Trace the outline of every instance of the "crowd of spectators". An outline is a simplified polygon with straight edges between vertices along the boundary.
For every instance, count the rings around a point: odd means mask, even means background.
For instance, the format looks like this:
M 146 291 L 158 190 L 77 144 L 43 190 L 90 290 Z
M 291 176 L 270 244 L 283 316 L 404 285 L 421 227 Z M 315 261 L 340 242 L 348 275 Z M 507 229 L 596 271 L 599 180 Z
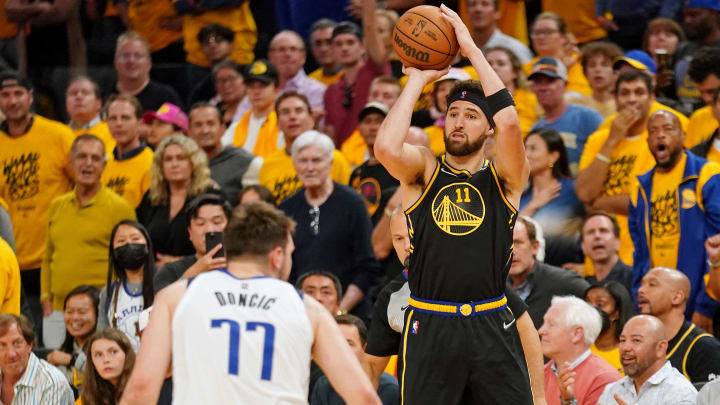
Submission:
M 0 0 L 0 403 L 116 404 L 126 384 L 155 293 L 174 282 L 227 266 L 220 239 L 235 206 L 260 199 L 276 205 L 297 223 L 290 283 L 318 300 L 333 316 L 385 404 L 399 403 L 395 356 L 409 290 L 403 270 L 412 256 L 401 200 L 398 183 L 374 156 L 375 136 L 408 80 L 392 46 L 394 24 L 412 6 L 441 2 L 416 0 L 154 0 L 42 1 Z M 708 404 L 720 402 L 720 81 L 720 0 L 525 0 L 451 0 L 444 3 L 460 13 L 473 39 L 514 98 L 532 174 L 520 201 L 506 288 L 524 301 L 521 336 L 538 331 L 546 363 L 543 382 L 548 404 Z M 457 54 L 447 74 L 425 88 L 413 112 L 406 141 L 443 155 L 447 95 L 457 82 L 479 78 L 467 58 Z M 343 403 L 313 362 L 308 399 L 311 405 Z M 169 371 L 159 403 L 171 404 L 172 380 Z M 491 137 L 482 148 L 488 161 L 496 158 Z

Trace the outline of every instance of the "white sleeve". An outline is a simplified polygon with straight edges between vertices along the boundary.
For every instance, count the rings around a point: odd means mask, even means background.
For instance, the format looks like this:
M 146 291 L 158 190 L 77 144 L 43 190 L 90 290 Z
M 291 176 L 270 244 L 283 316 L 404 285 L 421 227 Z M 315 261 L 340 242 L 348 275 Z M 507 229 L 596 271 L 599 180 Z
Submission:
M 251 185 L 255 185 L 259 184 L 259 173 L 264 161 L 262 157 L 258 156 L 252 160 L 243 176 L 242 180 L 243 188 Z

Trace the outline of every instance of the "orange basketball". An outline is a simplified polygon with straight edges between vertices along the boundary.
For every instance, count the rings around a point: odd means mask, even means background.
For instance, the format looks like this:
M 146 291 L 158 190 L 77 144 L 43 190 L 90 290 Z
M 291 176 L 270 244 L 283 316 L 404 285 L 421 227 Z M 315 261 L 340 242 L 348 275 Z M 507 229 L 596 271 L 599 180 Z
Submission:
M 404 65 L 410 67 L 415 67 L 422 70 L 431 69 L 440 70 L 449 65 L 457 53 L 459 48 L 454 29 L 451 24 L 445 21 L 441 16 L 441 10 L 436 6 L 422 5 L 410 9 L 399 18 L 393 32 L 393 45 L 395 52 Z

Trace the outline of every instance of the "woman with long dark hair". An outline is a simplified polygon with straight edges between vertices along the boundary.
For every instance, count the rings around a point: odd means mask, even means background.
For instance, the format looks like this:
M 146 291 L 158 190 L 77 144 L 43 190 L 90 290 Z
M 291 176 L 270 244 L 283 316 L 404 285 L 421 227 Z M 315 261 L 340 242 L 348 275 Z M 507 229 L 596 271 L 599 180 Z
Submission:
M 589 286 L 584 295 L 585 301 L 596 307 L 600 312 L 603 319 L 603 325 L 600 334 L 591 348 L 592 352 L 603 358 L 616 368 L 621 374 L 623 373 L 618 346 L 620 335 L 625 324 L 635 314 L 632 300 L 628 291 L 623 285 L 615 281 L 608 280 Z
M 80 400 L 76 403 L 83 405 L 114 405 L 118 403 L 131 373 L 135 360 L 135 353 L 126 335 L 122 332 L 113 328 L 104 328 L 93 334 L 88 343 L 86 354 L 89 359 L 85 372 L 85 379 Z
M 154 259 L 151 239 L 149 233 L 140 223 L 130 220 L 123 220 L 114 227 L 111 234 L 111 242 L 109 252 L 109 266 L 106 285 L 100 293 L 100 306 L 98 312 L 98 328 L 111 326 L 120 330 L 126 334 L 134 349 L 137 350 L 139 344 L 138 327 L 138 318 L 143 309 L 151 306 L 154 296 L 154 291 L 152 286 L 154 271 Z
M 45 360 L 54 365 L 64 373 L 72 387 L 77 390 L 81 389 L 86 362 L 85 345 L 90 337 L 96 330 L 98 316 L 97 312 L 99 300 L 99 291 L 95 286 L 81 285 L 71 290 L 65 298 L 63 308 L 63 315 L 66 331 L 64 341 L 59 349 L 52 350 L 46 355 Z
M 578 237 L 584 215 L 584 205 L 577 199 L 574 189 L 574 184 L 569 167 L 567 151 L 560 133 L 552 128 L 537 128 L 530 131 L 525 141 L 526 152 L 531 171 L 528 186 L 521 196 L 520 205 L 520 215 L 531 217 L 541 225 L 547 243 L 545 261 L 550 264 L 560 266 L 566 263 L 582 261 L 582 254 L 579 249 Z

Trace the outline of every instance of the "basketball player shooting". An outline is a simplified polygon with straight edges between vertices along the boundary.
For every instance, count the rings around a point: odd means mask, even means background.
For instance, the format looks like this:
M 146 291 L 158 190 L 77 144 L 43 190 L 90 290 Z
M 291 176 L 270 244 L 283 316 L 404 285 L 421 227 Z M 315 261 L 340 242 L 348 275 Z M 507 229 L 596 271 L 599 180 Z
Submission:
M 226 229 L 223 244 L 228 258 L 228 268 L 205 273 L 187 280 L 180 280 L 160 291 L 156 297 L 148 326 L 142 337 L 138 358 L 121 400 L 120 405 L 144 405 L 157 403 L 163 379 L 172 357 L 173 373 L 173 404 L 307 404 L 310 361 L 312 357 L 325 373 L 333 386 L 347 404 L 382 405 L 370 382 L 328 311 L 308 295 L 303 295 L 286 282 L 291 266 L 293 221 L 268 203 L 258 202 L 244 205 L 236 209 Z
M 401 184 L 402 199 L 411 239 L 411 249 L 408 280 L 411 293 L 402 336 L 400 381 L 402 404 L 455 404 L 469 395 L 473 404 L 533 404 L 533 397 L 524 355 L 509 343 L 516 326 L 504 292 L 512 251 L 512 237 L 521 193 L 528 179 L 529 169 L 513 99 L 472 39 L 468 30 L 456 13 L 442 5 L 442 16 L 454 29 L 462 54 L 469 58 L 481 81 L 460 81 L 449 94 L 444 137 L 447 154 L 437 158 L 428 149 L 404 143 L 414 105 L 425 86 L 443 76 L 448 71 L 422 70 L 406 67 L 407 84 L 380 128 L 375 145 L 376 157 Z M 495 136 L 496 157 L 494 162 L 486 161 L 481 150 L 486 138 Z M 544 398 L 535 398 L 535 404 L 545 403 Z

